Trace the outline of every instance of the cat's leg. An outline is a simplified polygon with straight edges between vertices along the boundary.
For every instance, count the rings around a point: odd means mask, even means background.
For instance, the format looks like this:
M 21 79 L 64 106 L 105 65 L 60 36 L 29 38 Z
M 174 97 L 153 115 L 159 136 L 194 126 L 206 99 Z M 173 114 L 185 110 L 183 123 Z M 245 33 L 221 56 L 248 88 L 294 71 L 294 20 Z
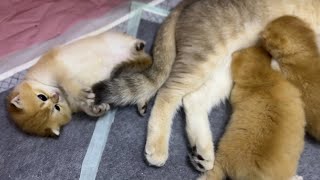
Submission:
M 160 89 L 157 95 L 149 120 L 148 125 L 147 140 L 145 150 L 146 159 L 151 165 L 160 166 L 164 165 L 168 157 L 169 140 L 171 129 L 172 120 L 177 108 L 179 107 L 182 102 L 182 98 L 187 94 L 196 90 L 210 77 L 214 68 L 217 64 L 217 61 L 223 61 L 223 57 L 214 54 L 206 53 L 206 56 L 201 56 L 184 52 L 181 56 L 178 55 L 172 70 L 170 76 L 164 85 Z M 203 58 L 205 59 L 190 59 L 195 57 Z
M 168 153 L 169 139 L 171 131 L 171 126 L 173 117 L 175 113 L 181 102 L 183 96 L 176 91 L 171 91 L 173 90 L 168 88 L 164 87 L 159 90 L 159 91 L 154 104 L 148 124 L 147 139 L 145 149 L 145 154 L 146 158 L 150 165 L 158 166 L 162 166 L 166 161 L 168 157 Z
M 188 137 L 190 145 L 192 148 L 192 152 L 190 156 L 190 160 L 197 170 L 202 171 L 209 170 L 213 168 L 214 158 L 214 148 L 208 115 L 213 107 L 218 105 L 223 101 L 229 96 L 231 90 L 232 82 L 230 74 L 230 69 L 228 65 L 225 65 L 215 69 L 213 74 L 211 78 L 203 85 L 197 90 L 189 94 L 183 98 L 183 104 L 186 115 L 186 130 Z

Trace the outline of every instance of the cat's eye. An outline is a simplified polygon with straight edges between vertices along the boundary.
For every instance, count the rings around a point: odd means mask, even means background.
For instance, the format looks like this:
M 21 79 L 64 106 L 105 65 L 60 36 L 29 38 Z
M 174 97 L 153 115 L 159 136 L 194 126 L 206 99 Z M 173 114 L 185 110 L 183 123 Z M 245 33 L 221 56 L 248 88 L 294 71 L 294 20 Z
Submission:
M 47 97 L 45 96 L 46 95 L 41 94 L 37 95 L 38 98 L 43 101 L 47 101 Z
M 55 105 L 54 108 L 58 111 L 60 111 L 60 107 L 57 105 Z

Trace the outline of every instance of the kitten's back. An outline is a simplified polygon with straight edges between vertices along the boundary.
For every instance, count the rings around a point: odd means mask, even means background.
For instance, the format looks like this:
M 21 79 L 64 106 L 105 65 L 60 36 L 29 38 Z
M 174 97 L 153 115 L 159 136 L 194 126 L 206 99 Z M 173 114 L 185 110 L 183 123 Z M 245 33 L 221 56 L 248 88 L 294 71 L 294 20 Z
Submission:
M 238 69 L 244 71 L 250 76 L 254 76 L 260 71 L 270 71 L 259 79 L 251 79 L 253 83 L 249 81 L 236 81 L 231 96 L 231 103 L 234 111 L 225 133 L 220 141 L 215 162 L 218 170 L 214 167 L 212 176 L 216 176 L 219 170 L 233 179 L 267 179 L 282 180 L 289 179 L 295 175 L 299 158 L 303 148 L 304 128 L 305 123 L 304 118 L 303 104 L 300 98 L 300 94 L 298 90 L 284 79 L 279 73 L 272 70 L 270 66 L 261 66 L 259 61 L 264 58 L 254 60 L 245 58 L 251 57 L 247 53 L 256 53 L 261 51 L 256 51 L 254 47 L 244 53 L 240 51 L 240 55 L 235 59 L 232 65 L 233 74 Z M 249 66 L 249 69 L 245 69 L 248 63 L 254 63 L 258 63 L 257 66 Z M 239 65 L 234 62 L 239 60 L 242 61 Z M 261 56 L 267 56 L 262 54 Z

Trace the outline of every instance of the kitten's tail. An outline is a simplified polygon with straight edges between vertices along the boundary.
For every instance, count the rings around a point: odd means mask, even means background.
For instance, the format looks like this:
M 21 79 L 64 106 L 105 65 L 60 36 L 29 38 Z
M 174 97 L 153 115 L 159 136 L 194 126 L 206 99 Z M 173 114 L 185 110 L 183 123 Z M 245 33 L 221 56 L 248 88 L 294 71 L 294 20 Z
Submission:
M 131 74 L 125 73 L 123 74 L 121 73 L 117 76 L 111 79 L 102 81 L 94 85 L 93 85 L 92 89 L 96 96 L 95 101 L 96 105 L 102 103 L 102 102 L 119 106 L 119 105 L 123 105 L 134 104 L 148 101 L 151 97 L 155 95 L 157 91 L 163 84 L 169 76 L 176 54 L 175 33 L 175 29 L 176 23 L 182 11 L 186 6 L 197 0 L 185 0 L 180 3 L 170 14 L 166 19 L 160 28 L 157 35 L 155 42 L 155 46 L 153 50 L 154 60 L 151 67 L 140 73 L 135 73 Z

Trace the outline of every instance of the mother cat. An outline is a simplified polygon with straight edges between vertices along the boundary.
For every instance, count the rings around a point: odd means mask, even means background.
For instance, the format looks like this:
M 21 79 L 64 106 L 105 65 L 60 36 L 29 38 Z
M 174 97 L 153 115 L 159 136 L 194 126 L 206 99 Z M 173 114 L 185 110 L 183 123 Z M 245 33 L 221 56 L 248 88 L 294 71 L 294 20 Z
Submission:
M 230 77 L 229 66 L 231 61 L 230 54 L 236 50 L 255 44 L 261 31 L 269 21 L 285 14 L 295 15 L 306 21 L 318 34 L 320 30 L 320 0 L 185 0 L 178 5 L 164 22 L 158 33 L 154 49 L 154 62 L 150 68 L 142 73 L 104 81 L 93 86 L 93 90 L 96 95 L 96 103 L 102 102 L 124 105 L 147 100 L 158 92 L 148 125 L 148 134 L 145 149 L 145 157 L 151 165 L 160 166 L 164 165 L 168 157 L 169 136 L 173 117 L 177 108 L 183 104 L 187 117 L 187 131 L 190 143 L 193 148 L 192 163 L 200 170 L 207 170 L 212 168 L 214 159 L 210 128 L 208 124 L 207 113 L 214 106 L 229 95 L 232 81 Z

